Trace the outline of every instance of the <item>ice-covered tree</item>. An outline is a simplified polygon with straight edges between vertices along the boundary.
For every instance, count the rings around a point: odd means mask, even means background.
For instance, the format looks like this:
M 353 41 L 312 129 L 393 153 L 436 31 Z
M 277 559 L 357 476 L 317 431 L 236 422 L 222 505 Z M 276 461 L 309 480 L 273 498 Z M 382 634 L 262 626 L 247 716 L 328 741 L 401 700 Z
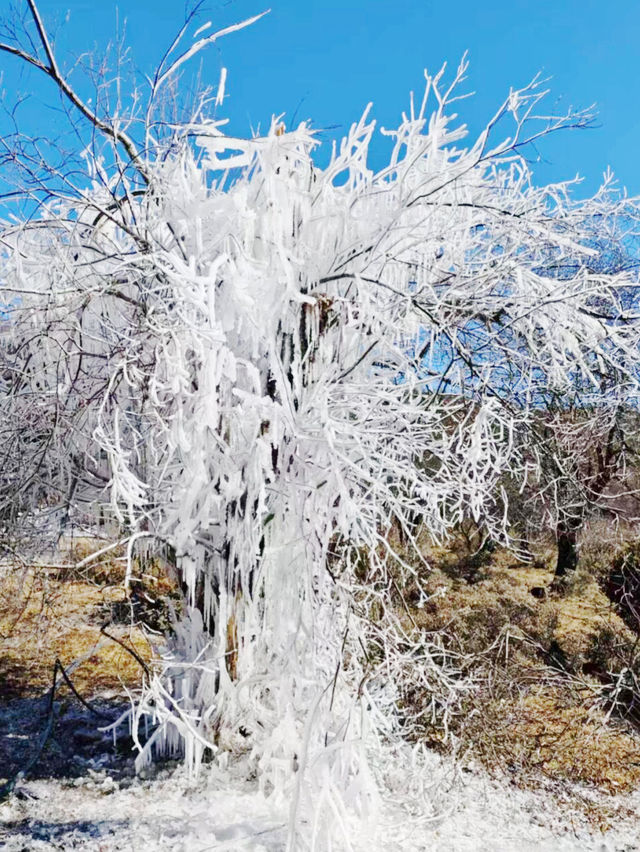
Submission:
M 30 41 L 14 30 L 0 47 L 51 77 L 81 124 L 74 170 L 35 161 L 28 138 L 7 141 L 16 190 L 31 202 L 30 216 L 4 221 L 2 269 L 13 380 L 2 389 L 7 414 L 32 404 L 44 423 L 23 438 L 50 461 L 49 498 L 67 505 L 81 498 L 107 501 L 128 534 L 130 560 L 143 547 L 173 553 L 189 605 L 172 638 L 172 655 L 144 690 L 133 716 L 157 723 L 139 758 L 180 751 L 195 772 L 209 749 L 223 767 L 231 754 L 244 754 L 266 792 L 290 802 L 290 848 L 329 848 L 327 838 L 371 807 L 385 787 L 389 756 L 418 723 L 402 698 L 409 688 L 426 691 L 444 722 L 462 682 L 434 638 L 423 635 L 402 603 L 403 580 L 417 572 L 390 544 L 389 529 L 396 523 L 411 544 L 418 520 L 437 538 L 468 514 L 485 519 L 496 537 L 508 537 L 508 505 L 499 483 L 505 472 L 521 480 L 530 471 L 514 437 L 548 389 L 558 394 L 582 380 L 599 393 L 594 363 L 620 371 L 627 393 L 636 393 L 638 325 L 627 300 L 631 274 L 593 271 L 585 221 L 594 215 L 615 216 L 619 205 L 607 188 L 587 202 L 572 201 L 569 184 L 536 187 L 520 150 L 543 134 L 588 121 L 588 115 L 540 115 L 541 83 L 512 92 L 475 141 L 450 111 L 467 66 L 462 63 L 452 83 L 427 75 L 424 94 L 390 131 L 388 164 L 374 172 L 367 157 L 377 129 L 367 109 L 320 169 L 312 157 L 318 140 L 307 122 L 289 129 L 277 118 L 262 138 L 229 138 L 204 94 L 184 120 L 167 121 L 163 91 L 190 57 L 221 34 L 188 41 L 190 20 L 150 81 L 147 98 L 109 104 L 107 82 L 93 107 L 85 103 L 59 67 L 34 1 L 28 0 Z M 547 266 L 550 256 L 573 263 L 572 273 L 559 279 Z M 70 487 L 68 440 L 72 440 L 76 487 Z M 41 510 L 43 497 L 36 489 L 27 508 Z M 224 76 L 215 99 L 222 104 Z
M 637 466 L 637 405 L 636 378 L 634 368 L 629 379 L 626 374 L 625 360 L 604 362 L 592 356 L 589 374 L 576 376 L 570 387 L 560 390 L 547 386 L 539 397 L 536 415 L 530 418 L 525 438 L 534 457 L 535 478 L 525 492 L 529 498 L 523 505 L 524 511 L 540 517 L 540 510 L 554 534 L 557 546 L 556 577 L 561 578 L 578 565 L 580 533 L 586 521 L 598 515 L 607 517 L 614 521 L 630 520 L 636 515 L 634 474 Z M 593 252 L 586 265 L 589 271 L 610 276 L 629 271 L 633 283 L 638 266 L 637 221 L 634 216 L 628 219 L 621 210 L 618 215 L 587 220 L 584 242 Z M 637 311 L 637 287 L 633 284 L 619 291 L 619 303 L 615 315 L 604 305 L 592 304 L 592 314 L 607 323 L 635 323 Z M 576 263 L 567 258 L 560 262 L 552 256 L 547 262 L 547 271 L 561 279 L 576 273 Z

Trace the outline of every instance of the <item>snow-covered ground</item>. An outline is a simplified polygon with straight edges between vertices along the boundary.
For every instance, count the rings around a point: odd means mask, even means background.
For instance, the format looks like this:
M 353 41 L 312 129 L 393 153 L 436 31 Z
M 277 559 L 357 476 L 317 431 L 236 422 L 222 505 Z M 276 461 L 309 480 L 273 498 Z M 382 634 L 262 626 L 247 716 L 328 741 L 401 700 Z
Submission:
M 163 770 L 153 779 L 123 778 L 116 782 L 107 770 L 98 768 L 74 780 L 42 779 L 23 783 L 18 796 L 0 806 L 0 848 L 9 852 L 80 849 L 107 852 L 114 850 L 192 852 L 235 850 L 242 852 L 276 852 L 284 849 L 287 826 L 286 806 L 274 804 L 259 793 L 253 783 L 242 779 L 242 767 L 223 775 L 211 768 L 198 783 L 190 782 L 181 769 Z M 351 841 L 353 852 L 382 850 L 429 850 L 439 852 L 635 852 L 640 849 L 640 795 L 611 799 L 592 794 L 593 800 L 625 814 L 605 834 L 591 828 L 576 806 L 563 809 L 561 787 L 536 793 L 522 791 L 507 781 L 491 780 L 480 770 L 453 772 L 449 763 L 434 756 L 432 794 L 435 810 L 426 804 L 425 815 L 412 821 L 390 807 L 370 831 L 354 833 Z
M 54 731 L 28 778 L 18 784 L 16 794 L 0 805 L 0 849 L 9 852 L 82 849 L 91 852 L 212 852 L 217 849 L 244 852 L 279 852 L 285 849 L 289 826 L 288 802 L 265 797 L 258 788 L 246 752 L 227 762 L 206 764 L 198 781 L 191 780 L 181 765 L 172 764 L 134 776 L 132 742 L 121 729 L 116 745 L 104 725 L 118 717 L 125 705 L 106 694 L 92 703 L 101 713 L 100 721 L 76 701 L 57 702 Z M 317 843 L 313 852 L 427 852 L 637 852 L 640 848 L 640 791 L 629 796 L 612 797 L 566 783 L 543 781 L 537 793 L 519 789 L 516 776 L 491 779 L 479 766 L 421 751 L 419 774 L 410 748 L 399 746 L 380 769 L 388 791 L 386 804 L 346 831 L 350 844 Z M 0 782 L 26 765 L 40 737 L 46 715 L 42 699 L 16 699 L 0 706 Z M 600 813 L 611 827 L 605 833 L 595 830 L 584 815 Z M 411 802 L 411 814 L 393 802 Z

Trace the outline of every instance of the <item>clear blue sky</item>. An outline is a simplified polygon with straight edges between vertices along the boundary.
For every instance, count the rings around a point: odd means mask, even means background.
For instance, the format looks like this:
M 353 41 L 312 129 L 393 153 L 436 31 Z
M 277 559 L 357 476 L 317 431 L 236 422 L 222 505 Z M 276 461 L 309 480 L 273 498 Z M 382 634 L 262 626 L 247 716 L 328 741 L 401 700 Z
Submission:
M 464 51 L 469 50 L 471 65 L 467 88 L 478 94 L 459 105 L 461 114 L 472 128 L 479 129 L 511 87 L 525 84 L 538 70 L 552 77 L 550 105 L 585 107 L 597 103 L 599 128 L 564 134 L 545 142 L 539 151 L 545 161 L 535 167 L 540 181 L 568 178 L 578 173 L 586 177 L 583 192 L 594 190 L 608 165 L 631 194 L 640 194 L 638 160 L 640 145 L 639 77 L 640 61 L 640 2 L 636 0 L 435 0 L 252 0 L 214 0 L 206 5 L 200 19 L 219 27 L 271 8 L 271 13 L 247 31 L 231 35 L 210 50 L 203 63 L 203 78 L 215 86 L 221 65 L 229 67 L 226 102 L 221 113 L 230 117 L 234 133 L 268 125 L 271 114 L 285 112 L 287 121 L 310 118 L 316 128 L 335 128 L 326 135 L 337 135 L 357 118 L 368 101 L 374 101 L 374 116 L 384 125 L 393 125 L 408 102 L 409 90 L 421 91 L 425 66 L 435 72 L 445 60 L 455 67 Z M 57 33 L 58 52 L 67 59 L 88 49 L 100 52 L 126 18 L 126 38 L 140 71 L 149 73 L 183 19 L 183 2 L 171 0 L 39 0 L 42 16 Z M 17 73 L 16 60 L 0 54 L 5 101 L 11 101 L 16 90 L 33 94 L 24 116 L 42 123 L 50 120 L 50 112 L 40 107 L 48 85 L 34 73 Z

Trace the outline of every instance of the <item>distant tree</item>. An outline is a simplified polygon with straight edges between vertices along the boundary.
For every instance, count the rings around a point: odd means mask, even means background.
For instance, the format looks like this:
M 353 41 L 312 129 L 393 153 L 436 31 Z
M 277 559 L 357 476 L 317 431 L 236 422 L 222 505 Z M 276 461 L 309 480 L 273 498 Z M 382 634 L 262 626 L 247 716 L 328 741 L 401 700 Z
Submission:
M 633 500 L 624 500 L 625 492 L 633 491 L 633 469 L 637 461 L 637 448 L 632 436 L 637 427 L 637 414 L 625 406 L 605 408 L 583 408 L 575 401 L 552 414 L 548 411 L 536 430 L 535 450 L 538 473 L 530 503 L 539 502 L 554 533 L 557 547 L 556 578 L 563 577 L 578 566 L 580 533 L 586 521 L 599 515 L 611 518 L 632 520 Z
M 636 368 L 623 357 L 617 364 L 604 361 L 596 355 L 587 358 L 588 371 L 575 374 L 572 384 L 559 390 L 547 386 L 537 397 L 537 413 L 530 420 L 523 434 L 535 474 L 526 494 L 527 511 L 543 517 L 554 532 L 557 548 L 555 576 L 559 579 L 578 566 L 580 533 L 586 521 L 599 515 L 618 520 L 632 520 L 636 507 L 634 496 L 636 488 L 638 405 Z M 591 273 L 613 276 L 631 276 L 631 285 L 620 289 L 617 309 L 613 312 L 595 298 L 590 314 L 607 328 L 612 324 L 636 323 L 638 311 L 637 273 L 639 262 L 637 221 L 627 214 L 623 206 L 607 219 L 601 216 L 586 220 L 583 243 L 592 253 L 585 263 Z M 561 280 L 573 277 L 578 270 L 575 259 L 559 262 L 552 258 L 546 270 Z

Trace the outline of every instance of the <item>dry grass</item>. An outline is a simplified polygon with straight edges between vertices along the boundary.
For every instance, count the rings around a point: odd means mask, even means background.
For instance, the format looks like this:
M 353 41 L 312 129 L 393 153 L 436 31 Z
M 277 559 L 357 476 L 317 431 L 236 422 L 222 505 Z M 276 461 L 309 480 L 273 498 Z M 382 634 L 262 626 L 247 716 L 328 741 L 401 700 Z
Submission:
M 592 695 L 558 684 L 533 684 L 526 689 L 498 699 L 492 698 L 483 704 L 483 717 L 472 716 L 465 728 L 465 742 L 472 741 L 474 754 L 489 768 L 501 767 L 517 774 L 520 783 L 535 784 L 538 772 L 552 779 L 578 782 L 611 793 L 627 792 L 637 788 L 640 778 L 640 738 L 620 723 L 607 723 L 602 712 L 589 704 Z
M 490 770 L 511 772 L 520 784 L 535 785 L 543 780 L 576 782 L 610 793 L 630 791 L 640 784 L 640 732 L 630 723 L 607 713 L 606 688 L 599 674 L 620 667 L 634 655 L 638 637 L 626 626 L 600 588 L 594 566 L 589 561 L 581 574 L 574 577 L 563 594 L 554 594 L 550 589 L 553 578 L 551 552 L 541 550 L 532 564 L 515 563 L 513 555 L 498 549 L 469 573 L 468 557 L 455 548 L 443 549 L 426 544 L 425 550 L 432 569 L 424 575 L 423 585 L 430 597 L 422 607 L 417 606 L 418 595 L 406 588 L 405 598 L 413 619 L 420 627 L 446 635 L 446 645 L 465 661 L 465 672 L 477 686 L 467 694 L 453 727 L 454 739 L 461 752 L 468 752 Z M 436 728 L 423 733 L 434 744 L 442 740 Z M 615 549 L 609 544 L 601 549 L 603 558 L 611 558 Z
M 125 601 L 126 596 L 117 574 L 109 576 L 110 583 L 100 585 L 87 579 L 74 579 L 72 571 L 54 570 L 27 566 L 19 569 L 3 566 L 0 584 L 0 640 L 3 646 L 0 661 L 0 699 L 37 696 L 50 686 L 55 659 L 59 659 L 65 667 L 80 659 L 85 659 L 73 672 L 72 680 L 80 693 L 88 698 L 107 691 L 122 691 L 123 686 L 132 687 L 140 682 L 141 666 L 130 653 L 101 633 L 101 626 L 109 619 L 104 617 L 112 604 Z M 136 626 L 110 625 L 109 632 L 131 647 L 145 660 L 150 660 L 151 650 L 143 632 Z

